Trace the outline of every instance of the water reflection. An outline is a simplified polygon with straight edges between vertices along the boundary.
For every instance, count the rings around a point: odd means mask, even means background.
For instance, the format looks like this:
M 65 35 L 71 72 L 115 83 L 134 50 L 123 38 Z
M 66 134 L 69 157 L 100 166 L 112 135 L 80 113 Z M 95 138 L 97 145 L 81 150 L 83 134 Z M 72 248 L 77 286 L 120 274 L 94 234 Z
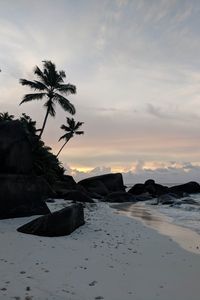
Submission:
M 142 221 L 143 224 L 156 230 L 161 234 L 166 235 L 170 237 L 182 247 L 188 251 L 195 253 L 200 254 L 200 235 L 192 230 L 173 224 L 171 218 L 161 214 L 152 208 L 146 207 L 143 203 L 139 204 L 124 203 L 122 204 L 114 204 L 110 207 L 117 209 L 118 213 L 134 218 L 138 220 Z

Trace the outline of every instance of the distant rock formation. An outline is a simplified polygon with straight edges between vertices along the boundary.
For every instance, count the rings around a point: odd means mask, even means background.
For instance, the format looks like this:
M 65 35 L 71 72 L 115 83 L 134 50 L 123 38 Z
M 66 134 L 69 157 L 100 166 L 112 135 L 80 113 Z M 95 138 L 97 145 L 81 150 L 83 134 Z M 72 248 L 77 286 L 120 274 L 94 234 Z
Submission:
M 169 190 L 170 192 L 178 194 L 189 193 L 187 194 L 200 193 L 200 185 L 196 182 L 189 182 L 184 184 L 183 184 L 170 187 Z
M 136 196 L 137 201 L 141 201 L 149 200 L 148 196 L 149 194 L 149 197 L 157 198 L 157 204 L 171 205 L 172 204 L 176 203 L 182 204 L 185 200 L 176 202 L 178 198 L 179 199 L 188 195 L 189 194 L 200 193 L 200 185 L 196 182 L 190 182 L 183 184 L 170 187 L 165 186 L 155 183 L 155 181 L 151 179 L 149 179 L 143 184 L 139 183 L 134 185 L 128 192 L 129 193 L 135 196 Z M 141 200 L 138 196 L 142 197 Z M 146 196 L 146 199 L 142 196 Z
M 143 184 L 139 183 L 134 185 L 128 192 L 133 195 L 137 195 L 146 194 L 148 193 L 150 196 L 155 197 L 162 195 L 168 192 L 168 187 L 160 184 L 155 183 L 155 181 L 151 179 L 149 179 Z
M 84 213 L 82 204 L 78 203 L 80 204 L 73 204 L 61 210 L 46 215 L 38 218 L 22 226 L 17 229 L 19 232 L 41 236 L 53 237 L 60 236 L 68 235 L 74 231 L 77 228 L 85 224 L 84 217 Z

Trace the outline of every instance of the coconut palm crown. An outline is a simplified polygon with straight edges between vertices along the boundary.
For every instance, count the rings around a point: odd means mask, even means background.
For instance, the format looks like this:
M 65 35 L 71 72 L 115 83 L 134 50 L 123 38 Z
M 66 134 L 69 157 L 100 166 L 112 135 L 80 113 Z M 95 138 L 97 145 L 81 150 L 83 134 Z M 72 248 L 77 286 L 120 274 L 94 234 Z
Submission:
M 67 122 L 67 126 L 63 124 L 60 128 L 64 130 L 65 132 L 65 134 L 64 135 L 60 137 L 59 141 L 63 139 L 66 141 L 60 149 L 56 156 L 57 158 L 60 153 L 69 140 L 75 135 L 80 135 L 84 134 L 84 131 L 80 131 L 79 128 L 85 123 L 83 122 L 77 122 L 77 124 L 73 118 L 68 118 L 67 116 L 66 120 Z
M 46 113 L 40 133 L 39 138 L 41 138 L 49 115 L 55 117 L 56 114 L 55 109 L 55 104 L 58 103 L 66 111 L 73 115 L 75 114 L 75 107 L 71 103 L 65 96 L 76 93 L 76 86 L 69 83 L 64 83 L 64 79 L 66 78 L 66 73 L 62 70 L 57 72 L 55 64 L 50 61 L 45 60 L 43 63 L 43 71 L 37 66 L 35 67 L 34 72 L 38 80 L 31 81 L 24 79 L 20 79 L 20 83 L 24 86 L 27 86 L 36 91 L 35 93 L 28 94 L 24 95 L 23 99 L 20 104 L 31 101 L 35 100 L 39 100 L 46 99 L 44 106 L 46 109 Z

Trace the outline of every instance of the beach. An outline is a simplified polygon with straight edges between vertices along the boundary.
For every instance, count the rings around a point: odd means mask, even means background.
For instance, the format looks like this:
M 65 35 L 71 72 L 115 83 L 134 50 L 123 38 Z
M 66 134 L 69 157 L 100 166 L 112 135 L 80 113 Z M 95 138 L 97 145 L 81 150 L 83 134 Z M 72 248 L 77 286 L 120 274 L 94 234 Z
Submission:
M 156 231 L 147 227 L 136 219 L 121 215 L 115 210 L 104 203 L 97 204 L 88 205 L 85 211 L 86 224 L 78 229 L 69 236 L 53 238 L 42 237 L 27 235 L 17 232 L 16 228 L 36 217 L 1 220 L 0 233 L 1 244 L 0 253 L 0 300 L 8 299 L 27 300 L 32 299 L 43 300 L 47 299 L 64 300 L 89 300 L 96 299 L 119 300 L 123 299 L 146 300 L 153 300 L 157 299 L 164 300 L 174 299 L 179 300 L 198 300 L 200 292 L 199 280 L 200 276 L 200 255 L 187 251 L 182 248 L 168 236 L 161 235 Z M 66 202 L 59 200 L 48 205 L 52 211 L 62 208 Z

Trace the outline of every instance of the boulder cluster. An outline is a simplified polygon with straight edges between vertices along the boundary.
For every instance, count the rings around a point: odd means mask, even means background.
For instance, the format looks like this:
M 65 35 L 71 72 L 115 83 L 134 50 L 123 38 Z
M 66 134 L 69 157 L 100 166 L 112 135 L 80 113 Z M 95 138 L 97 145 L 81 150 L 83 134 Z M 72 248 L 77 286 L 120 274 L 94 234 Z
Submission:
M 170 204 L 174 202 L 174 199 L 180 198 L 192 193 L 200 193 L 200 185 L 195 182 L 190 182 L 185 184 L 168 187 L 154 182 L 151 178 L 144 183 L 137 183 L 127 191 L 127 189 L 123 182 L 123 178 L 121 173 L 109 174 L 91 177 L 77 182 L 70 175 L 62 175 L 51 184 L 42 176 L 36 175 L 33 170 L 34 158 L 30 141 L 26 131 L 22 124 L 18 120 L 10 122 L 6 121 L 0 123 L 0 219 L 23 217 L 35 215 L 44 215 L 18 228 L 19 232 L 45 236 L 56 236 L 69 234 L 84 223 L 84 203 L 93 203 L 95 200 L 112 203 L 132 202 L 145 201 L 153 198 L 157 198 L 157 204 Z M 73 200 L 72 204 L 62 210 L 51 213 L 46 203 L 51 198 L 58 199 Z

